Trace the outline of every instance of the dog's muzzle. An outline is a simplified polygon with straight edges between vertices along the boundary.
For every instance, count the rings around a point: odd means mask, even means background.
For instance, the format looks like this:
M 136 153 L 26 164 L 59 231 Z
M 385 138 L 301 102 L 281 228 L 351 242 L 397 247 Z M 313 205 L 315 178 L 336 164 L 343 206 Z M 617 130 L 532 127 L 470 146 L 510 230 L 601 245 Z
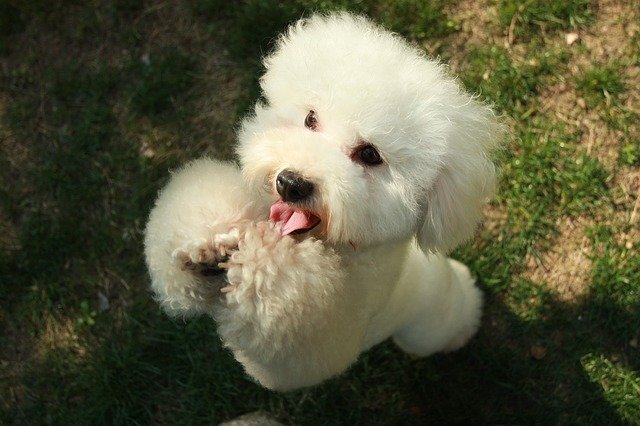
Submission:
M 305 179 L 299 174 L 293 171 L 286 169 L 279 173 L 276 179 L 276 190 L 284 202 L 296 202 L 305 200 L 313 194 L 314 188 L 313 183 Z

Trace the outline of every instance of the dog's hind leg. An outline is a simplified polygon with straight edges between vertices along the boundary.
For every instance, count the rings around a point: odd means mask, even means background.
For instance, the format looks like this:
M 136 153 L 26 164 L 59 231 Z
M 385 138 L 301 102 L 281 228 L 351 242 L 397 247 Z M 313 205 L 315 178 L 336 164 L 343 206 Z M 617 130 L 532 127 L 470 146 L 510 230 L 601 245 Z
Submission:
M 482 294 L 475 285 L 467 267 L 457 261 L 436 256 L 425 257 L 420 253 L 414 253 L 404 279 L 405 292 L 413 295 L 405 300 L 404 310 L 409 314 L 393 335 L 394 342 L 406 352 L 420 356 L 425 356 L 436 352 L 456 350 L 464 345 L 476 332 L 480 322 L 482 301 Z
M 479 327 L 480 323 L 483 299 L 481 292 L 475 284 L 475 280 L 471 275 L 469 270 L 464 264 L 452 259 L 447 259 L 455 276 L 455 280 L 460 284 L 461 295 L 460 299 L 454 302 L 454 306 L 459 307 L 451 312 L 455 319 L 458 325 L 457 330 L 452 335 L 451 339 L 448 344 L 443 350 L 448 351 L 456 350 L 465 345 L 468 341 L 476 332 Z

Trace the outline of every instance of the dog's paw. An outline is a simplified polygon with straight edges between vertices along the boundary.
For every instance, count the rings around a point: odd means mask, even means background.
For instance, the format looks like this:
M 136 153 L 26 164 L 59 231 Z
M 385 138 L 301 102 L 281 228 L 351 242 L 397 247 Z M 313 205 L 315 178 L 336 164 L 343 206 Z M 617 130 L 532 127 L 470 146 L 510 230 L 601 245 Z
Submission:
M 188 271 L 206 277 L 215 276 L 227 272 L 226 263 L 233 252 L 237 250 L 240 237 L 239 230 L 234 228 L 227 233 L 216 234 L 212 239 L 207 239 L 203 238 L 199 240 L 186 243 L 184 246 L 177 249 L 172 253 L 172 257 L 181 270 Z

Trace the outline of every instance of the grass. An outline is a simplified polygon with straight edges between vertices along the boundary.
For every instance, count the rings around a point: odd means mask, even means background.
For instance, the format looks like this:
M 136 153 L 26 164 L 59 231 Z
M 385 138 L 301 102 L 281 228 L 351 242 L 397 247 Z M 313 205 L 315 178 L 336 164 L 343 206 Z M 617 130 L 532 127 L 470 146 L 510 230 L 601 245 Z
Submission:
M 147 116 L 158 116 L 165 112 L 169 113 L 164 115 L 170 117 L 171 113 L 175 114 L 175 108 L 172 108 L 179 97 L 192 86 L 194 64 L 190 57 L 177 51 L 162 52 L 158 58 L 145 57 L 142 61 L 133 63 L 131 73 L 134 77 L 136 82 L 132 89 L 131 104 L 133 111 Z
M 585 70 L 576 83 L 577 89 L 580 94 L 588 99 L 590 105 L 594 106 L 599 103 L 604 102 L 611 97 L 624 92 L 626 88 L 624 83 L 621 78 L 622 72 L 622 68 L 620 64 L 610 64 L 606 65 L 595 66 Z
M 528 0 L 524 1 L 512 0 L 497 0 L 498 19 L 503 27 L 512 27 L 517 36 L 523 36 L 528 39 L 537 30 L 575 29 L 588 23 L 593 18 L 595 2 L 591 0 L 570 0 L 562 2 L 554 0 Z
M 581 359 L 583 367 L 593 382 L 599 384 L 605 391 L 605 398 L 614 406 L 621 415 L 622 419 L 630 423 L 637 421 L 640 416 L 640 408 L 632 396 L 640 391 L 640 376 L 635 372 L 626 369 L 614 364 L 609 360 L 601 356 L 595 356 L 590 354 Z
M 638 223 L 639 128 L 633 88 L 638 87 L 639 32 L 629 34 L 635 11 L 622 0 L 596 6 L 594 1 L 457 1 L 315 0 L 310 2 L 190 0 L 171 3 L 117 0 L 0 2 L 0 399 L 0 424 L 213 424 L 260 408 L 288 424 L 441 424 L 474 422 L 484 424 L 640 424 L 640 328 L 640 267 Z M 499 191 L 475 240 L 453 253 L 472 267 L 487 298 L 482 329 L 469 346 L 455 353 L 414 360 L 386 342 L 365 353 L 348 372 L 316 388 L 282 394 L 270 392 L 253 383 L 219 343 L 213 322 L 203 317 L 185 322 L 168 319 L 152 300 L 142 254 L 142 234 L 148 213 L 170 170 L 189 159 L 208 154 L 230 158 L 236 122 L 258 96 L 259 59 L 286 24 L 317 9 L 363 12 L 449 61 L 465 87 L 494 104 L 510 128 L 510 137 L 499 156 L 502 171 Z M 614 46 L 611 61 L 600 58 L 599 42 Z M 579 32 L 581 40 L 570 47 L 563 42 L 565 31 Z M 565 283 L 579 283 L 567 293 Z

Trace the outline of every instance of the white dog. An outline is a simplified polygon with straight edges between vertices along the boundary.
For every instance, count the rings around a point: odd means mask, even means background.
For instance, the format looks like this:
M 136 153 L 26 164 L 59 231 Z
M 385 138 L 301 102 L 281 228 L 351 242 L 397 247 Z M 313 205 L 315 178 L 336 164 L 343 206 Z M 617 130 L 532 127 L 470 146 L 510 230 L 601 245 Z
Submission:
M 490 109 L 473 100 L 443 68 L 404 41 L 363 18 L 342 13 L 305 19 L 292 26 L 265 61 L 266 71 L 260 82 L 266 102 L 257 104 L 254 115 L 244 120 L 239 136 L 240 169 L 234 165 L 206 159 L 193 162 L 175 174 L 161 194 L 149 220 L 145 244 L 153 291 L 170 314 L 210 314 L 217 322 L 220 337 L 251 376 L 270 389 L 285 390 L 316 384 L 345 370 L 361 352 L 390 337 L 404 350 L 419 357 L 463 346 L 479 327 L 482 299 L 466 266 L 441 255 L 471 236 L 481 216 L 481 205 L 494 189 L 495 169 L 489 158 L 500 130 Z

